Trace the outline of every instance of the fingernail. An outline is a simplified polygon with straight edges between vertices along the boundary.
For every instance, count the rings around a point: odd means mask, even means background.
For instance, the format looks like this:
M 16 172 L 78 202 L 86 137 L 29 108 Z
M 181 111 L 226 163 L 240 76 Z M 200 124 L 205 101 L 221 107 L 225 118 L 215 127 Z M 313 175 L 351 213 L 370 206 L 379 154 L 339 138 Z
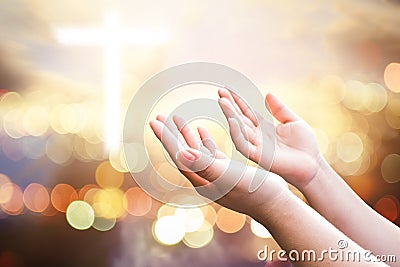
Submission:
M 183 150 L 181 151 L 184 158 L 190 161 L 194 161 L 196 158 L 194 155 L 187 150 Z

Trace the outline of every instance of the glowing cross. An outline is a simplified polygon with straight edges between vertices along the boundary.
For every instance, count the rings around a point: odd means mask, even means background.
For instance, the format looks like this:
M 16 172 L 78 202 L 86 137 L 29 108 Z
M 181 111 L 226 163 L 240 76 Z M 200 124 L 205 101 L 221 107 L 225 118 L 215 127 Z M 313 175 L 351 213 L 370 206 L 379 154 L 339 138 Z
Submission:
M 105 64 L 104 65 L 104 89 L 105 111 L 104 126 L 105 136 L 106 152 L 119 147 L 120 137 L 121 128 L 120 123 L 120 88 L 121 84 L 120 73 L 120 48 L 122 44 L 139 45 L 155 45 L 165 43 L 168 38 L 168 34 L 165 29 L 153 28 L 144 28 L 129 30 L 122 30 L 120 26 L 119 19 L 114 13 L 110 12 L 105 15 L 105 21 L 104 28 L 92 28 L 82 29 L 78 28 L 70 29 L 57 29 L 57 38 L 59 42 L 69 45 L 101 45 L 104 49 Z

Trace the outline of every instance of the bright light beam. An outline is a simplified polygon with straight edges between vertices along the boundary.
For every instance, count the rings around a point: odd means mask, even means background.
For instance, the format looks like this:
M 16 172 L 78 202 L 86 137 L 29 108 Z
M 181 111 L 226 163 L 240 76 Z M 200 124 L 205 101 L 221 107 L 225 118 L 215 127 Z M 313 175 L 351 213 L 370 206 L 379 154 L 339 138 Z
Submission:
M 106 152 L 110 151 L 119 147 L 121 136 L 121 129 L 120 120 L 121 122 L 120 99 L 121 80 L 120 73 L 120 51 L 122 45 L 158 45 L 167 42 L 169 35 L 167 30 L 163 28 L 156 28 L 146 27 L 138 29 L 128 30 L 121 29 L 118 16 L 114 12 L 110 12 L 105 15 L 105 22 L 103 28 L 88 28 L 84 29 L 80 28 L 60 29 L 57 30 L 57 40 L 61 43 L 68 45 L 86 45 L 84 46 L 101 45 L 104 49 L 104 109 L 105 107 L 104 126 L 105 148 Z
M 104 65 L 105 77 L 104 96 L 106 100 L 105 105 L 105 129 L 106 150 L 112 150 L 118 148 L 120 141 L 120 74 L 120 26 L 118 18 L 113 14 L 108 14 L 105 21 L 106 33 L 108 41 L 104 42 L 104 56 L 106 64 Z

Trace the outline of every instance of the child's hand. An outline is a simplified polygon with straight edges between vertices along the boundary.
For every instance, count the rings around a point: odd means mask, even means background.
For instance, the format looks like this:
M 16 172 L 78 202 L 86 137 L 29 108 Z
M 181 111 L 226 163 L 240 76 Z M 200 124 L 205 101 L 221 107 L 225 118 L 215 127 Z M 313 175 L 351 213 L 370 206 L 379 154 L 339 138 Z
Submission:
M 281 124 L 276 126 L 272 123 L 250 108 L 238 95 L 227 89 L 219 89 L 220 98 L 219 103 L 224 114 L 228 120 L 230 128 L 231 136 L 236 147 L 242 154 L 266 169 L 270 167 L 272 172 L 279 174 L 292 184 L 300 188 L 309 183 L 319 170 L 321 157 L 316 139 L 311 128 L 274 95 L 270 94 L 266 95 L 266 105 L 273 115 Z
M 282 192 L 290 193 L 287 189 L 287 185 L 285 181 L 277 175 L 258 168 L 248 166 L 236 161 L 229 159 L 224 153 L 220 151 L 209 133 L 205 128 L 199 127 L 198 130 L 199 136 L 191 131 L 189 127 L 185 124 L 184 120 L 178 117 L 174 117 L 173 122 L 168 120 L 162 116 L 157 116 L 157 120 L 150 121 L 150 126 L 169 154 L 181 172 L 196 188 L 200 194 L 211 199 L 215 200 L 215 196 L 224 196 L 216 201 L 222 205 L 240 212 L 248 214 L 251 216 L 258 217 L 260 212 L 265 212 L 278 196 L 286 196 Z M 256 175 L 260 180 L 268 175 L 264 182 L 259 189 L 252 193 L 249 192 L 249 184 Z M 225 195 L 221 192 L 226 192 L 225 188 L 233 188 Z M 213 182 L 218 179 L 218 184 Z

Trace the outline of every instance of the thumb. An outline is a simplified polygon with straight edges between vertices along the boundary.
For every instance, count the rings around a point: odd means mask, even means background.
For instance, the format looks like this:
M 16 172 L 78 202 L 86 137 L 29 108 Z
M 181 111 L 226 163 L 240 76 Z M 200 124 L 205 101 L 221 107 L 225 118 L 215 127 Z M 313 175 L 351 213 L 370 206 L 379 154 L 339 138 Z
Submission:
M 291 122 L 296 121 L 301 119 L 282 102 L 278 97 L 271 93 L 270 93 L 266 95 L 265 103 L 267 108 L 277 120 L 284 124 L 288 122 Z

